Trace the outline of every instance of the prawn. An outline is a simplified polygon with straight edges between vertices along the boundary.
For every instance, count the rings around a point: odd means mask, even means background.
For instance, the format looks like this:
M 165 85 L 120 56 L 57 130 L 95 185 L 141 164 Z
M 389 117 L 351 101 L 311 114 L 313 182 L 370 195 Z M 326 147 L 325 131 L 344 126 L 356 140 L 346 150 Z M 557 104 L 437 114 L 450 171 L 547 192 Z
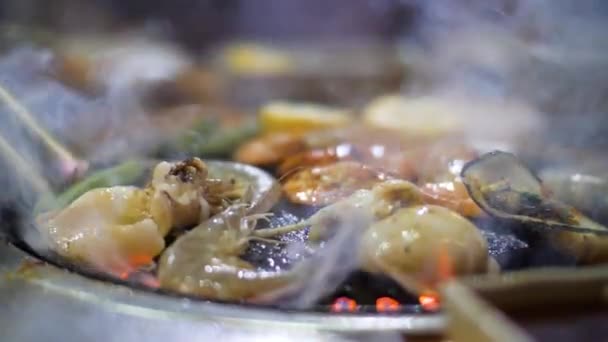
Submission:
M 275 243 L 284 243 L 281 241 L 268 239 L 252 235 L 258 220 L 263 219 L 267 220 L 270 213 L 265 213 L 248 215 L 248 207 L 244 205 L 233 205 L 220 214 L 202 223 L 180 237 L 161 255 L 158 272 L 160 287 L 184 294 L 200 296 L 209 299 L 225 301 L 266 301 L 298 285 L 300 277 L 308 273 L 301 270 L 307 265 L 303 262 L 288 270 L 274 271 L 261 271 L 249 262 L 241 258 L 251 241 L 258 240 Z
M 375 170 L 357 162 L 349 161 L 341 161 L 326 166 L 301 169 L 292 174 L 282 186 L 283 191 L 287 198 L 293 203 L 312 205 L 327 205 L 346 197 L 359 189 L 369 189 L 375 184 L 395 177 Z
M 206 164 L 196 157 L 175 163 L 161 162 L 155 166 L 150 182 L 144 189 L 133 186 L 119 186 L 92 189 L 82 195 L 65 208 L 57 212 L 43 214 L 38 218 L 39 227 L 55 251 L 70 259 L 88 263 L 115 274 L 122 274 L 149 264 L 165 247 L 164 237 L 173 229 L 194 225 L 223 210 L 225 194 L 234 190 L 234 186 L 209 178 Z
M 326 238 L 330 228 L 346 220 L 345 215 L 350 215 L 354 212 L 362 213 L 369 224 L 389 216 L 399 208 L 424 203 L 424 195 L 415 184 L 404 180 L 392 179 L 376 184 L 370 189 L 360 189 L 349 196 L 321 209 L 316 213 L 307 219 L 295 224 L 276 228 L 257 229 L 252 235 L 263 238 L 284 234 L 303 229 L 310 226 L 309 241 L 316 242 Z
M 349 197 L 335 203 L 320 210 L 309 218 L 297 224 L 280 227 L 257 230 L 252 234 L 263 238 L 298 230 L 310 226 L 309 241 L 314 243 L 326 239 L 333 227 L 345 227 L 344 222 L 355 213 L 365 221 L 360 223 L 366 226 L 359 240 L 359 258 L 360 268 L 371 273 L 382 273 L 388 275 L 409 291 L 419 293 L 434 285 L 445 277 L 451 276 L 437 267 L 436 255 L 445 252 L 455 264 L 454 274 L 466 274 L 486 271 L 490 262 L 484 238 L 473 224 L 459 214 L 447 208 L 427 204 L 425 196 L 417 186 L 407 181 L 399 180 L 389 180 L 376 185 L 370 190 L 359 190 Z

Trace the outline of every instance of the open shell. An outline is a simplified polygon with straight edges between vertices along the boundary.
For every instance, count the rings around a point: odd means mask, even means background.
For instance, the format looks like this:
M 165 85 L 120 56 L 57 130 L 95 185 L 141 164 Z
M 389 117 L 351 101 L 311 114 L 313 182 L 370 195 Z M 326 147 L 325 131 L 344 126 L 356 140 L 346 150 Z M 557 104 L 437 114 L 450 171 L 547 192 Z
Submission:
M 472 199 L 487 213 L 498 218 L 513 221 L 532 228 L 543 230 L 562 230 L 599 235 L 608 235 L 608 229 L 586 217 L 573 208 L 550 197 L 544 187 L 540 179 L 531 171 L 520 163 L 514 155 L 506 152 L 495 151 L 486 154 L 466 164 L 463 168 L 461 175 L 463 181 Z

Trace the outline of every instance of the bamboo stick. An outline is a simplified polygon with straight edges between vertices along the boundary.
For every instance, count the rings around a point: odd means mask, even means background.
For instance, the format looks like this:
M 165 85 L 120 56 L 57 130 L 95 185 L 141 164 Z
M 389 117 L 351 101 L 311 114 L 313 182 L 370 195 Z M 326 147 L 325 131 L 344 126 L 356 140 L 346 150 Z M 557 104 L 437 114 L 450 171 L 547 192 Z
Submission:
M 40 138 L 43 144 L 56 155 L 59 159 L 62 175 L 66 177 L 71 177 L 83 173 L 88 167 L 88 163 L 75 157 L 71 152 L 48 133 L 44 128 L 39 125 L 32 115 L 10 92 L 5 86 L 0 83 L 0 98 L 27 128 L 35 135 Z
M 33 190 L 40 194 L 49 193 L 51 192 L 51 188 L 44 178 L 38 173 L 30 163 L 23 159 L 15 149 L 0 135 L 0 152 L 11 165 L 13 165 L 18 174 L 26 180 L 32 186 Z

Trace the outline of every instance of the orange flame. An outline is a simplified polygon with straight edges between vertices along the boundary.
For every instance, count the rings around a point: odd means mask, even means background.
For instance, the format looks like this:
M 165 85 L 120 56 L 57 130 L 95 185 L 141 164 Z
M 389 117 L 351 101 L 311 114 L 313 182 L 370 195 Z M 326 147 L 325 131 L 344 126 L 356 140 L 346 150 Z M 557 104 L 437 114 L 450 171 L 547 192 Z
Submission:
M 376 308 L 378 312 L 392 312 L 399 311 L 401 308 L 401 304 L 396 300 L 392 298 L 388 297 L 381 297 L 376 300 Z
M 333 312 L 353 312 L 357 310 L 357 305 L 356 301 L 347 297 L 340 297 L 336 299 L 332 305 L 331 310 Z
M 435 311 L 439 309 L 440 307 L 440 301 L 439 296 L 437 293 L 429 292 L 428 293 L 424 293 L 419 296 L 419 301 L 423 309 L 427 311 Z
M 119 272 L 118 277 L 122 280 L 128 280 L 140 283 L 148 287 L 156 289 L 160 287 L 160 283 L 158 279 L 152 274 L 148 273 L 143 273 L 135 271 L 124 271 L 120 273 Z

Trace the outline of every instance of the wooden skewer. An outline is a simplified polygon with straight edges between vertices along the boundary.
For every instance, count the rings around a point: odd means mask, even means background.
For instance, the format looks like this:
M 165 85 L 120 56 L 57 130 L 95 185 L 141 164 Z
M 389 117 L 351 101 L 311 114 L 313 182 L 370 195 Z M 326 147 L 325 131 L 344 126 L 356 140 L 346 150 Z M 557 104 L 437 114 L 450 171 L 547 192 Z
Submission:
M 21 157 L 18 152 L 14 150 L 12 146 L 0 135 L 0 153 L 2 153 L 10 164 L 14 166 L 17 173 L 27 180 L 29 184 L 33 187 L 33 190 L 40 194 L 49 193 L 51 192 L 51 188 L 44 178 L 36 171 L 32 165 Z
M 71 152 L 55 139 L 42 127 L 37 123 L 33 116 L 9 91 L 6 87 L 0 84 L 0 98 L 18 117 L 25 126 L 33 133 L 40 138 L 43 143 L 59 158 L 63 175 L 69 177 L 82 173 L 89 167 L 86 161 L 80 160 L 74 156 Z

